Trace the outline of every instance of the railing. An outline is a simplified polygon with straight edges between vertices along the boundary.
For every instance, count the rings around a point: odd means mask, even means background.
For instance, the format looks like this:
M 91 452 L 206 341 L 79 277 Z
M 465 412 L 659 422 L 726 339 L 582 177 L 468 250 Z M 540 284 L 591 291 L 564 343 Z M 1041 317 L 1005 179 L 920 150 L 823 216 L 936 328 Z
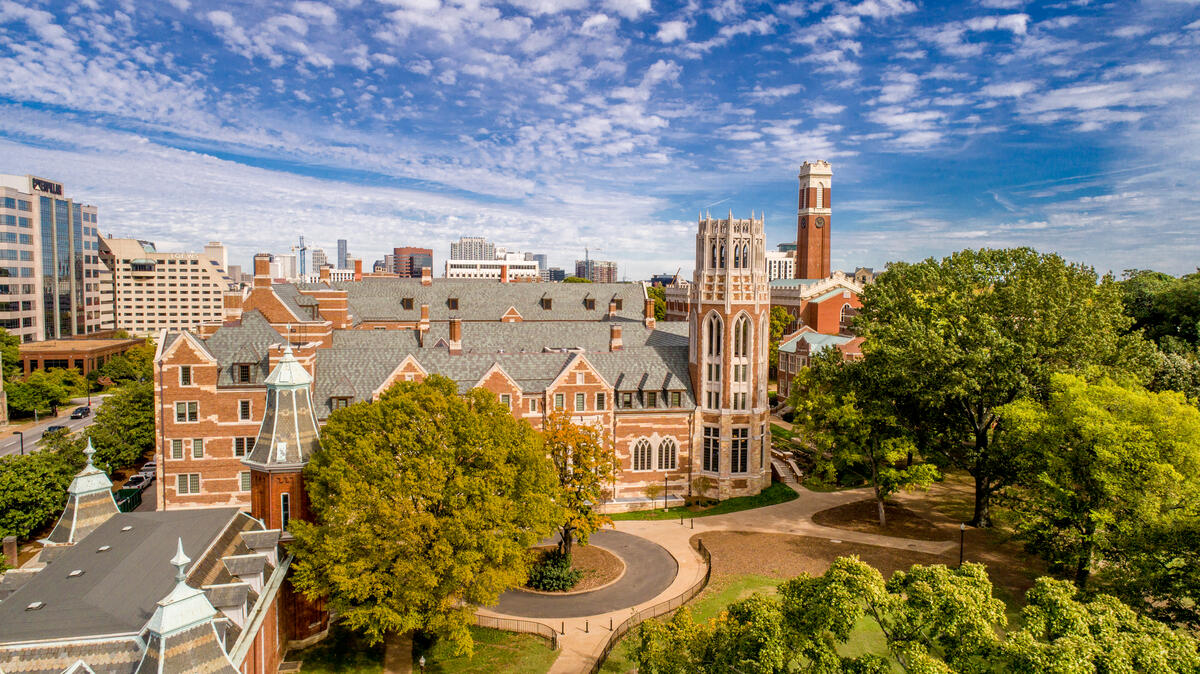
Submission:
M 590 670 L 590 674 L 597 674 L 603 665 L 615 645 L 629 632 L 635 627 L 646 620 L 664 615 L 673 612 L 689 601 L 705 588 L 711 577 L 711 556 L 701 539 L 698 543 L 698 549 L 704 560 L 706 568 L 704 576 L 678 596 L 650 607 L 635 612 L 628 618 L 614 628 L 599 655 Z
M 488 616 L 476 614 L 474 618 L 476 626 L 513 632 L 534 634 L 547 639 L 552 650 L 558 650 L 558 632 L 551 627 L 540 622 Z

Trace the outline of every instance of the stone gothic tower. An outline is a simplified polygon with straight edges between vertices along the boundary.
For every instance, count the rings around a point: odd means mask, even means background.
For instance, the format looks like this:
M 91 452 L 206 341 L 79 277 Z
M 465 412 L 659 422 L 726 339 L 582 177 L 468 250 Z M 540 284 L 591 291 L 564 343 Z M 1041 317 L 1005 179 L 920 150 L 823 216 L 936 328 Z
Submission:
M 823 279 L 831 276 L 831 210 L 830 205 L 832 172 L 831 165 L 822 159 L 815 162 L 803 162 L 799 176 L 799 192 L 795 278 L 808 279 Z
M 251 471 L 251 514 L 268 528 L 282 530 L 281 541 L 284 545 L 293 538 L 287 530 L 290 520 L 311 520 L 308 497 L 304 487 L 303 470 L 314 452 L 320 450 L 319 431 L 312 405 L 311 392 L 312 376 L 295 357 L 289 344 L 265 381 L 267 392 L 266 409 L 254 447 L 243 462 Z M 284 582 L 281 604 L 284 612 L 280 623 L 285 627 L 287 640 L 302 643 L 323 632 L 328 626 L 328 614 L 320 603 L 311 602 L 295 591 L 289 580 Z
M 698 224 L 694 281 L 690 288 L 689 332 L 690 336 L 689 367 L 698 410 L 692 445 L 692 476 L 704 475 L 713 479 L 719 499 L 754 494 L 770 484 L 770 461 L 768 441 L 767 354 L 770 296 L 765 260 L 764 218 L 736 219 L 731 216 L 724 220 L 701 216 Z

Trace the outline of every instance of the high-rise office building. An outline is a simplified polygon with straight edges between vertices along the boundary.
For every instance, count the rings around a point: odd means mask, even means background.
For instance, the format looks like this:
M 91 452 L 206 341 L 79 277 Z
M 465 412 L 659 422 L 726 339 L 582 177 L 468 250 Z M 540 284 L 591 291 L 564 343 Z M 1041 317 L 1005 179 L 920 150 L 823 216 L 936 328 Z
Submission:
M 459 242 L 452 242 L 450 246 L 450 259 L 457 260 L 496 260 L 496 246 L 482 237 L 460 237 Z
M 576 260 L 576 277 L 585 278 L 597 283 L 613 283 L 618 281 L 618 274 L 617 263 L 613 261 L 607 261 L 588 259 L 586 260 Z
M 325 251 L 320 248 L 314 248 L 311 252 L 311 259 L 312 263 L 311 270 L 312 273 L 319 273 L 321 267 L 329 264 Z
M 542 280 L 546 282 L 559 282 L 564 280 L 566 276 L 566 272 L 562 268 L 556 267 L 552 267 L 550 268 L 540 268 L 539 273 Z
M 114 328 L 113 299 L 107 283 L 107 272 L 99 257 L 98 212 L 95 206 L 81 204 L 64 195 L 63 184 L 33 176 L 0 175 L 0 326 L 27 342 L 89 334 Z
M 548 256 L 545 254 L 530 254 L 532 259 L 538 263 L 539 269 L 546 269 L 549 267 L 548 262 Z
M 208 243 L 202 253 L 160 253 L 153 242 L 133 239 L 101 238 L 100 257 L 109 272 L 116 316 L 116 327 L 137 335 L 153 334 L 164 328 L 176 330 L 197 328 L 201 323 L 220 321 L 223 317 L 223 294 L 236 287 L 236 282 L 230 275 L 236 266 L 226 269 L 220 266 L 220 256 L 213 253 L 216 248 L 225 249 L 220 243 Z
M 765 258 L 768 281 L 773 281 L 779 279 L 789 279 L 794 278 L 795 268 L 795 250 L 787 252 L 775 251 L 766 251 Z
M 420 278 L 422 268 L 433 268 L 433 254 L 432 249 L 412 247 L 399 247 L 393 249 L 391 267 L 387 270 L 402 277 Z
M 272 278 L 278 278 L 288 280 L 294 280 L 299 278 L 298 259 L 296 254 L 289 253 L 287 254 L 274 255 L 270 265 L 270 271 Z
M 228 255 L 227 250 L 221 242 L 208 242 L 204 248 L 204 254 L 205 258 L 217 266 L 223 273 L 227 271 L 228 267 Z
M 347 239 L 337 239 L 337 258 L 338 268 L 343 269 L 349 269 L 348 260 L 349 256 L 348 252 Z
M 243 277 L 242 267 L 239 265 L 229 265 L 226 271 L 228 276 L 234 284 L 240 284 L 243 282 L 242 275 Z

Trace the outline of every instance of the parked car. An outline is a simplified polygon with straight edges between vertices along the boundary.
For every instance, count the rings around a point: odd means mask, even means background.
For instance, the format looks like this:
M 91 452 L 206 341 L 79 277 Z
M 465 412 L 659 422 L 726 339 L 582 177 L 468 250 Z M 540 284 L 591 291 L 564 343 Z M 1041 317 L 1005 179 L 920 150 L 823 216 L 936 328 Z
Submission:
M 156 461 L 149 461 L 142 466 L 139 471 L 139 474 L 146 475 L 153 479 L 156 473 Z
M 90 416 L 91 411 L 90 407 L 86 406 L 81 406 L 72 411 L 69 419 L 82 419 Z
M 140 490 L 143 490 L 148 487 L 151 481 L 147 476 L 140 474 L 135 474 L 127 480 L 123 487 L 125 489 L 131 489 L 136 488 Z
M 52 433 L 57 431 L 61 431 L 68 430 L 67 426 L 63 425 L 51 425 L 45 429 L 44 433 Z

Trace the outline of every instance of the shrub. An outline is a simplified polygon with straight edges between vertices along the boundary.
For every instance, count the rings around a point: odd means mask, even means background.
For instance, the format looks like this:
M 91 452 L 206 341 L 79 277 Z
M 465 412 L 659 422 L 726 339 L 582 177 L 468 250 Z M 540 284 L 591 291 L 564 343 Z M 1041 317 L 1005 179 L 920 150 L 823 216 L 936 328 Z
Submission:
M 568 591 L 582 579 L 583 571 L 571 568 L 571 555 L 560 554 L 557 550 L 550 550 L 542 555 L 530 570 L 528 586 L 536 590 L 552 592 Z

